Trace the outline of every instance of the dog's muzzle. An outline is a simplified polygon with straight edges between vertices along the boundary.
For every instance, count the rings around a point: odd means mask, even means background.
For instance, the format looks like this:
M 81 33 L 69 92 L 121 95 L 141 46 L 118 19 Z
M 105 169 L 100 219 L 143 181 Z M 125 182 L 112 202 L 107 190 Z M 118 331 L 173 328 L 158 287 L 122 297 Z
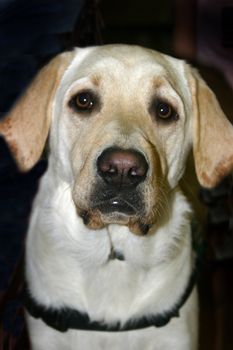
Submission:
M 142 183 L 145 180 L 148 169 L 148 165 L 144 156 L 136 150 L 125 150 L 117 148 L 108 148 L 98 157 L 97 164 L 97 171 L 101 180 L 97 186 L 92 198 L 93 207 L 98 209 L 105 214 L 113 212 L 118 212 L 127 215 L 135 215 L 141 208 L 142 203 L 139 192 L 137 189 L 138 185 Z
M 104 150 L 97 159 L 96 163 L 97 179 L 90 197 L 90 212 L 83 217 L 85 223 L 89 224 L 89 221 L 92 217 L 92 226 L 94 221 L 97 226 L 100 220 L 104 225 L 114 223 L 129 225 L 133 226 L 137 222 L 138 227 L 140 219 L 144 214 L 145 204 L 142 192 L 143 183 L 146 179 L 149 167 L 144 155 L 139 151 L 132 149 L 123 149 L 115 147 L 111 147 Z

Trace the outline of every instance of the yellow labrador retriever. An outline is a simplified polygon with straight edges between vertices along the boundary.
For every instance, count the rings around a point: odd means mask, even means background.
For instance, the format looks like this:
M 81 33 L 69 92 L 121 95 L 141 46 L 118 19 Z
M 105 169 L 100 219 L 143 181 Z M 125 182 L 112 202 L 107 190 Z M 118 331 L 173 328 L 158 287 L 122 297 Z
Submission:
M 206 187 L 214 187 L 233 167 L 233 128 L 224 115 L 214 95 L 196 72 L 184 62 L 154 51 L 135 46 L 112 45 L 75 50 L 59 55 L 43 68 L 26 92 L 0 125 L 1 132 L 5 137 L 22 171 L 28 170 L 38 161 L 49 133 L 49 166 L 41 181 L 32 211 L 26 245 L 26 275 L 27 289 L 25 300 L 32 350 L 131 350 L 198 350 L 198 310 L 195 283 L 195 257 L 190 229 L 190 205 L 181 190 L 180 183 L 184 174 L 189 153 L 193 151 L 197 176 L 201 184 Z

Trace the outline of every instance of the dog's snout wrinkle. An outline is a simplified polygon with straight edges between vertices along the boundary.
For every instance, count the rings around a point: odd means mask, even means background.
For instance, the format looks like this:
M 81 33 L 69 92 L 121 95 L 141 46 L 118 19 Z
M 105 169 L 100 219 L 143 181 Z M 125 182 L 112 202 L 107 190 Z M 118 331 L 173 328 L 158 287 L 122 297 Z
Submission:
M 111 184 L 123 186 L 136 186 L 144 180 L 146 176 L 148 170 L 148 166 L 147 162 L 145 158 L 142 154 L 135 150 L 126 150 L 118 148 L 108 148 L 100 155 L 97 161 L 97 166 L 98 172 L 101 177 L 107 184 Z

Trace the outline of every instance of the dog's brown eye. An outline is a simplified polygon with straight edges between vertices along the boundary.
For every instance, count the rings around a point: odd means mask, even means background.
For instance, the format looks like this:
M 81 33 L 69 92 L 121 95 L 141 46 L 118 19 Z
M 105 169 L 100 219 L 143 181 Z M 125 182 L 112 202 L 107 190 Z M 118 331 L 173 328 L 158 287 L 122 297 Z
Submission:
M 89 110 L 93 108 L 94 104 L 94 99 L 92 95 L 88 92 L 84 92 L 77 95 L 75 100 L 76 106 L 77 109 L 84 110 Z
M 86 91 L 82 92 L 81 92 L 74 96 L 69 103 L 69 106 L 77 112 L 91 112 L 95 106 L 96 104 L 96 99 L 95 95 L 92 92 Z
M 164 102 L 159 102 L 156 107 L 156 114 L 157 118 L 166 120 L 170 120 L 171 119 L 176 120 L 178 119 L 178 115 L 177 114 L 172 107 L 168 104 Z
M 157 122 L 166 124 L 171 122 L 176 121 L 179 119 L 179 116 L 177 112 L 172 106 L 171 104 L 163 100 L 162 100 L 155 98 L 151 101 L 149 108 L 149 110 L 150 114 L 155 118 Z

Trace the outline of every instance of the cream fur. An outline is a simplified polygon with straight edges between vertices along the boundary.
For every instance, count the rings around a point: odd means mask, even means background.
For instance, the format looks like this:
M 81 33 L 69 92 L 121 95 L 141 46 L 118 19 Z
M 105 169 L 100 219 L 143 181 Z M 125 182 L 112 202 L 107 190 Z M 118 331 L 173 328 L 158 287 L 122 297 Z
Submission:
M 31 291 L 35 298 L 49 306 L 59 306 L 66 305 L 87 312 L 93 320 L 102 320 L 107 322 L 122 321 L 122 323 L 131 317 L 160 312 L 172 306 L 182 293 L 192 268 L 191 236 L 187 214 L 190 210 L 186 200 L 179 191 L 175 191 L 172 206 L 172 216 L 167 224 L 150 237 L 139 237 L 131 234 L 127 228 L 116 225 L 111 226 L 98 232 L 87 230 L 76 213 L 67 183 L 61 183 L 59 187 L 53 181 L 52 169 L 50 168 L 42 180 L 40 191 L 34 204 L 34 208 L 27 240 L 27 277 L 30 282 Z M 143 330 L 116 334 L 93 333 L 78 331 L 70 331 L 66 334 L 62 334 L 47 327 L 40 321 L 29 318 L 30 329 L 35 350 L 52 349 L 126 349 L 144 349 L 175 349 L 184 350 L 197 348 L 197 297 L 195 289 L 187 303 L 181 310 L 181 318 L 173 319 L 166 327 L 159 329 L 151 328 Z M 125 254 L 125 261 L 107 261 L 112 246 Z M 43 194 L 50 193 L 49 198 Z M 48 187 L 49 182 L 52 186 Z

